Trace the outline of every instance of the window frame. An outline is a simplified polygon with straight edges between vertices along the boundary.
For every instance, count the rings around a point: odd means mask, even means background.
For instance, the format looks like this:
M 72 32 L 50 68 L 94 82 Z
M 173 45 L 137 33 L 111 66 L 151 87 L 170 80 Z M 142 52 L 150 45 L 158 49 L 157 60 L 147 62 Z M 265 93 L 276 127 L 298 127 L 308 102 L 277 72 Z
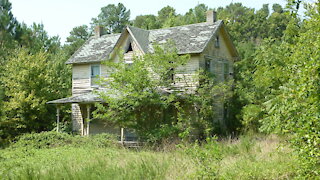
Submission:
M 215 48 L 220 48 L 220 39 L 218 35 L 215 37 Z
M 101 75 L 101 64 L 90 64 L 90 76 L 89 74 L 90 78 L 90 86 L 93 87 L 98 87 L 99 85 L 100 84 L 96 84 L 94 81 L 100 80 L 99 79 Z M 97 75 L 93 75 L 93 67 L 95 67 L 95 66 L 99 68 L 99 74 Z

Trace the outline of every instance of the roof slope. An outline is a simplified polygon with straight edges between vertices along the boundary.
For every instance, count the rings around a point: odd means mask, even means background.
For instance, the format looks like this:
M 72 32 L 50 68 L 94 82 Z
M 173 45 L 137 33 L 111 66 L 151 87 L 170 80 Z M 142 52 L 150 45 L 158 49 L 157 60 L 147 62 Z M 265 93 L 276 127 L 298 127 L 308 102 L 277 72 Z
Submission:
M 86 42 L 83 46 L 76 51 L 66 63 L 67 64 L 79 63 L 98 62 L 108 57 L 108 56 L 111 52 L 115 44 L 120 36 L 120 33 L 116 34 L 112 34 L 104 35 L 98 38 L 94 36 L 90 38 Z
M 153 52 L 152 44 L 157 43 L 162 44 L 170 39 L 174 41 L 178 51 L 178 54 L 201 53 L 205 48 L 207 44 L 223 23 L 223 21 L 218 21 L 214 23 L 207 23 L 207 22 L 174 27 L 161 29 L 151 30 L 145 30 L 138 28 L 129 26 L 126 28 L 129 32 L 136 40 L 140 46 L 144 53 Z M 81 63 L 85 63 L 98 62 L 103 60 L 107 58 L 110 53 L 111 53 L 121 34 L 111 34 L 98 37 L 92 37 L 77 51 L 74 54 L 66 63 L 68 64 Z
M 149 40 L 149 33 L 150 31 L 134 27 L 130 26 L 128 26 L 128 28 L 131 32 L 133 36 L 137 41 L 142 49 L 144 53 L 147 53 L 148 52 Z
M 99 102 L 103 102 L 103 100 L 98 96 L 100 95 L 92 93 L 88 93 L 86 94 L 85 94 L 69 97 L 55 100 L 47 102 L 47 104 L 60 104 L 77 103 L 88 103 Z
M 207 43 L 216 32 L 221 25 L 222 21 L 218 21 L 214 23 L 204 23 L 192 24 L 183 26 L 179 26 L 165 29 L 150 30 L 149 41 L 149 52 L 153 52 L 152 44 L 157 43 L 161 44 L 166 42 L 168 39 L 172 39 L 174 41 L 178 51 L 178 54 L 201 53 L 205 48 Z

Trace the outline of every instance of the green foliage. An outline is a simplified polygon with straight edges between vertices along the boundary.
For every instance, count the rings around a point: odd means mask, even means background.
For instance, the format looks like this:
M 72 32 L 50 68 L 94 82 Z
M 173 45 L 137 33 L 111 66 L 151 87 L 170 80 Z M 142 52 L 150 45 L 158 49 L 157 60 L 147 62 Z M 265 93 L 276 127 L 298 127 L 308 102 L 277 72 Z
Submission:
M 273 39 L 269 39 L 265 40 L 258 50 L 250 69 L 252 73 L 245 73 L 248 77 L 244 82 L 247 84 L 246 88 L 238 89 L 246 96 L 241 96 L 248 102 L 242 110 L 243 116 L 243 123 L 249 129 L 253 126 L 263 132 L 269 133 L 290 134 L 292 143 L 301 154 L 306 158 L 308 168 L 301 170 L 306 172 L 310 175 L 319 175 L 319 172 L 316 170 L 319 166 L 320 151 L 319 146 L 320 142 L 319 105 L 319 55 L 318 50 L 320 46 L 320 39 L 316 32 L 320 30 L 318 24 L 320 19 L 318 3 L 311 12 L 311 17 L 304 21 L 303 25 L 300 29 L 297 20 L 290 21 L 288 25 L 281 42 Z
M 32 53 L 36 53 L 40 51 L 44 51 L 50 53 L 56 53 L 60 48 L 60 40 L 58 36 L 56 36 L 50 37 L 46 31 L 45 32 L 44 26 L 43 24 L 39 24 L 33 23 L 29 28 L 26 24 L 22 23 L 19 30 L 20 38 L 16 41 L 18 42 L 20 46 L 24 47 L 30 51 Z
M 158 12 L 158 19 L 159 23 L 163 26 L 161 27 L 170 27 L 174 26 L 175 21 L 174 20 L 175 17 L 177 16 L 174 8 L 170 6 L 167 6 L 163 8 L 159 11 Z
M 27 50 L 24 49 L 16 50 L 17 55 L 12 57 L 8 62 L 4 68 L 5 70 L 4 75 L 0 78 L 4 85 L 4 101 L 2 105 L 4 114 L 0 121 L 0 131 L 1 137 L 13 137 L 16 135 L 27 132 L 36 131 L 48 130 L 52 128 L 52 124 L 55 120 L 55 110 L 53 106 L 45 104 L 50 100 L 67 96 L 69 92 L 71 75 L 70 68 L 64 65 L 64 54 L 51 54 L 43 52 L 35 54 L 29 54 Z
M 7 0 L 1 0 L 0 3 L 0 48 L 0 57 L 5 53 L 4 48 L 7 48 L 13 45 L 13 39 L 15 39 L 16 35 L 17 35 L 15 29 L 16 28 L 18 27 L 18 23 L 16 19 L 14 17 L 11 10 L 11 3 Z
M 177 97 L 172 94 L 167 94 L 162 87 L 170 88 L 173 84 L 172 80 L 170 77 L 169 73 L 180 65 L 186 63 L 190 56 L 180 56 L 176 54 L 175 48 L 169 47 L 165 49 L 155 45 L 154 54 L 148 54 L 142 57 L 134 57 L 134 63 L 130 66 L 126 64 L 124 60 L 120 59 L 120 62 L 107 62 L 108 67 L 112 68 L 114 73 L 110 74 L 110 80 L 106 79 L 109 85 L 110 91 L 100 94 L 109 106 L 106 107 L 102 105 L 97 105 L 99 112 L 94 114 L 97 118 L 106 119 L 121 126 L 135 129 L 139 133 L 144 136 L 150 136 L 148 133 L 155 129 L 161 129 L 161 124 L 172 126 L 173 122 L 162 116 L 164 111 L 168 110 L 169 106 L 173 108 Z
M 99 25 L 105 28 L 107 33 L 120 33 L 127 24 L 129 24 L 130 12 L 130 10 L 127 10 L 125 6 L 121 3 L 118 3 L 118 5 L 110 4 L 106 6 L 101 8 L 101 11 L 97 18 L 92 18 L 92 22 L 91 24 L 93 27 Z
M 133 23 L 134 26 L 140 28 L 148 30 L 153 29 L 159 29 L 161 27 L 159 22 L 157 21 L 157 17 L 153 15 L 140 15 L 136 17 Z
M 108 92 L 103 92 L 99 93 L 108 106 L 97 104 L 98 109 L 94 114 L 95 117 L 108 120 L 110 124 L 115 124 L 120 126 L 134 129 L 142 138 L 153 142 L 165 138 L 175 138 L 179 133 L 181 137 L 188 138 L 190 133 L 197 131 L 196 136 L 204 137 L 212 133 L 218 127 L 214 122 L 216 115 L 216 107 L 222 106 L 225 100 L 230 94 L 230 90 L 231 84 L 217 84 L 212 76 L 207 73 L 201 72 L 195 72 L 191 80 L 184 76 L 180 77 L 175 74 L 185 74 L 183 66 L 189 61 L 190 55 L 181 56 L 177 54 L 174 44 L 169 43 L 162 46 L 154 45 L 154 53 L 145 55 L 141 57 L 133 57 L 133 64 L 129 65 L 120 57 L 119 62 L 107 62 L 107 66 L 112 69 L 112 74 L 101 84 L 107 84 Z M 198 85 L 200 80 L 202 82 L 200 86 L 193 88 L 191 84 Z M 182 88 L 177 86 L 178 83 L 186 85 Z
M 218 18 L 224 20 L 231 36 L 233 39 L 236 45 L 242 42 L 246 43 L 251 41 L 257 44 L 259 44 L 262 39 L 270 37 L 278 39 L 282 37 L 283 33 L 287 26 L 287 25 L 292 18 L 288 12 L 284 10 L 280 9 L 279 4 L 274 4 L 273 7 L 274 12 L 270 14 L 268 5 L 264 4 L 262 8 L 256 11 L 254 9 L 245 7 L 240 3 L 232 3 L 224 8 L 221 7 L 217 9 Z M 241 44 L 236 47 L 241 48 Z
M 88 40 L 91 34 L 89 31 L 88 27 L 87 25 L 84 25 L 80 26 L 74 27 L 70 33 L 70 34 L 67 38 L 66 42 L 67 44 L 63 47 L 69 56 L 73 55 L 76 51 L 77 50 L 84 44 L 86 40 Z

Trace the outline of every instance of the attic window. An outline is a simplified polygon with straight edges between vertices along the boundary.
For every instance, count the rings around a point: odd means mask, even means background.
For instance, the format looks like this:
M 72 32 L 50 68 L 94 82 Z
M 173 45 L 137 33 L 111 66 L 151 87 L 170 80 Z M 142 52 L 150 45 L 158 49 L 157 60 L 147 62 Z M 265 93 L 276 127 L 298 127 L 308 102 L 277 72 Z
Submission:
M 129 51 L 133 51 L 132 46 L 132 44 L 130 43 L 128 48 L 126 52 L 127 54 Z
M 215 41 L 215 47 L 217 48 L 221 47 L 220 46 L 219 36 L 216 36 Z

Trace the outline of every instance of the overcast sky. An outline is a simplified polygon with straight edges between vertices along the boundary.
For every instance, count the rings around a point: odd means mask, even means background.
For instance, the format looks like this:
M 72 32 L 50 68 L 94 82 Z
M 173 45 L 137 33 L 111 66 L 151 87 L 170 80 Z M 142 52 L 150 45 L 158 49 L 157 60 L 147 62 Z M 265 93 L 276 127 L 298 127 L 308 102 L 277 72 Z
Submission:
M 261 8 L 263 4 L 270 4 L 269 8 L 272 9 L 272 4 L 277 3 L 283 6 L 286 4 L 286 0 L 9 0 L 12 4 L 12 10 L 14 15 L 18 20 L 20 22 L 24 22 L 30 26 L 33 22 L 39 23 L 43 23 L 46 31 L 48 32 L 50 36 L 58 35 L 61 37 L 61 41 L 64 42 L 72 28 L 85 24 L 89 25 L 91 18 L 95 17 L 99 14 L 101 7 L 107 6 L 109 4 L 117 4 L 120 2 L 124 4 L 127 9 L 130 9 L 131 13 L 131 19 L 134 19 L 138 15 L 152 14 L 156 15 L 159 10 L 165 6 L 169 5 L 175 8 L 177 13 L 182 14 L 186 13 L 191 8 L 195 7 L 197 4 L 202 3 L 206 4 L 210 8 L 224 7 L 232 2 L 240 2 L 245 6 L 257 9 Z

